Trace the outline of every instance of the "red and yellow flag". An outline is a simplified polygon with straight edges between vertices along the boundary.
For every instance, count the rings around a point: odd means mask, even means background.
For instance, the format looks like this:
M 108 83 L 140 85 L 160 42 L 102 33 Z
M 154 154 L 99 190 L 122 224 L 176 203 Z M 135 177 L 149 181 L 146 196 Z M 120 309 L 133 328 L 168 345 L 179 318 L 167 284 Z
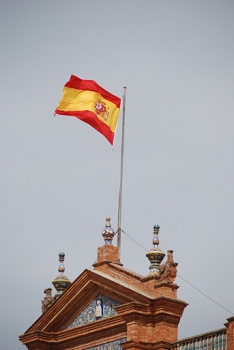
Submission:
M 117 97 L 105 90 L 94 81 L 92 80 L 83 80 L 73 75 L 72 74 L 70 80 L 64 85 L 62 97 L 58 106 L 56 107 L 55 114 L 58 114 L 68 116 L 74 116 L 90 125 L 106 137 L 107 140 L 113 145 L 120 107 L 121 99 Z

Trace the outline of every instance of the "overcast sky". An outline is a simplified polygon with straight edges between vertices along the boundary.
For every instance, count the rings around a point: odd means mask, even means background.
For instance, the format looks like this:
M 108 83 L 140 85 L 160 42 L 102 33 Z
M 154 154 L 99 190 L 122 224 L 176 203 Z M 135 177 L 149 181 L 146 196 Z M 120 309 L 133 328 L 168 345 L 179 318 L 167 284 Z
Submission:
M 72 117 L 53 116 L 55 108 L 60 100 L 63 86 L 73 74 L 83 79 L 92 79 L 112 93 L 120 97 L 127 86 L 123 200 L 122 229 L 148 251 L 152 247 L 153 225 L 160 224 L 160 248 L 165 252 L 169 249 L 174 249 L 174 258 L 178 263 L 178 297 L 189 303 L 179 326 L 179 339 L 220 328 L 234 312 L 234 265 L 233 261 L 234 191 L 234 2 L 223 0 L 170 1 L 148 0 L 24 1 L 2 0 L 0 5 L 1 69 L 1 180 L 1 349 L 24 349 L 18 339 L 41 314 L 41 301 L 44 297 L 44 289 L 52 286 L 51 282 L 58 274 L 58 252 L 65 251 L 65 273 L 72 281 L 86 268 L 90 268 L 97 257 L 97 247 L 103 245 L 102 231 L 106 215 L 111 215 L 113 228 L 117 230 L 117 211 L 120 167 L 121 129 L 121 116 L 116 135 L 114 150 L 105 138 L 88 125 Z M 143 275 L 148 275 L 149 262 L 145 256 L 146 251 L 123 234 L 121 260 L 124 266 Z M 200 293 L 189 284 L 184 279 L 232 312 L 227 311 Z

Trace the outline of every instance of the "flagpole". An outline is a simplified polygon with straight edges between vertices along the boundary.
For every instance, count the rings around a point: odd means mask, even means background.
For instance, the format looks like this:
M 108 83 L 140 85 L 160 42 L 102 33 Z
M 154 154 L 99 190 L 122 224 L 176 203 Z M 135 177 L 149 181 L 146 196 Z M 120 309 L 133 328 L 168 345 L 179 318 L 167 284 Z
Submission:
M 121 157 L 120 176 L 120 184 L 119 193 L 118 212 L 118 235 L 117 239 L 118 255 L 120 261 L 121 245 L 121 226 L 122 206 L 122 193 L 123 173 L 123 167 L 124 147 L 124 138 L 125 118 L 125 112 L 126 92 L 126 87 L 124 87 L 123 94 L 123 105 L 122 124 L 122 134 L 121 153 Z

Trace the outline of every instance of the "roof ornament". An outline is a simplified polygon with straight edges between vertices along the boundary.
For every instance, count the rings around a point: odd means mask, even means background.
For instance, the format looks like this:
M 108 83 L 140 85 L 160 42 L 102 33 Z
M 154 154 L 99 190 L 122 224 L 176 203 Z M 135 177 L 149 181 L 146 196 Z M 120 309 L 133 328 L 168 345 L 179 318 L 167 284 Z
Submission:
M 154 236 L 152 241 L 154 246 L 151 250 L 146 253 L 146 256 L 149 260 L 151 264 L 151 265 L 149 268 L 150 271 L 148 275 L 151 276 L 151 275 L 155 275 L 160 276 L 160 265 L 163 259 L 164 259 L 165 253 L 160 250 L 160 248 L 158 248 L 159 243 L 159 239 L 158 237 L 160 226 L 158 225 L 154 225 L 153 230 L 153 232 Z
M 106 223 L 105 227 L 102 232 L 102 235 L 104 239 L 105 244 L 107 244 L 112 245 L 112 241 L 115 234 L 114 230 L 112 229 L 111 224 L 110 222 L 111 218 L 112 217 L 108 216 L 106 218 Z
M 159 267 L 160 271 L 160 275 L 159 282 L 173 283 L 176 278 L 177 274 L 177 267 L 178 263 L 173 261 L 173 250 L 168 250 L 167 253 L 167 261 Z
M 52 282 L 52 283 L 57 291 L 54 297 L 56 300 L 71 283 L 71 281 L 63 274 L 65 270 L 64 261 L 65 257 L 65 253 L 61 252 L 60 254 L 59 252 L 59 262 L 60 262 L 58 270 L 60 274 L 60 275 L 55 278 Z
M 48 288 L 44 290 L 45 295 L 44 300 L 41 300 L 42 304 L 42 313 L 44 313 L 52 304 L 54 300 L 54 297 L 52 295 L 52 289 L 50 288 Z

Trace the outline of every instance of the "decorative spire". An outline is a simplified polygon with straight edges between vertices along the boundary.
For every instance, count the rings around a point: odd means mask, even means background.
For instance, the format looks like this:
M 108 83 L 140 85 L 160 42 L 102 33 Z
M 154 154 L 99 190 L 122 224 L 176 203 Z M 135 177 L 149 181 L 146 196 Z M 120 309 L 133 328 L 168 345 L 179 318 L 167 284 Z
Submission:
M 146 255 L 149 260 L 151 264 L 152 265 L 148 268 L 150 269 L 149 275 L 158 275 L 159 277 L 160 273 L 159 266 L 164 258 L 165 254 L 165 253 L 161 251 L 158 247 L 159 243 L 159 239 L 158 237 L 160 226 L 158 225 L 154 225 L 153 230 L 154 237 L 153 238 L 153 246 L 154 246 L 150 251 L 146 253 Z
M 59 252 L 59 260 L 60 264 L 59 265 L 58 272 L 62 275 L 64 273 L 65 269 L 64 261 L 65 259 L 65 253 L 61 252 L 60 254 Z
M 107 244 L 111 244 L 112 246 L 112 241 L 115 234 L 114 230 L 111 228 L 111 224 L 110 222 L 111 218 L 112 217 L 108 216 L 106 218 L 106 223 L 105 227 L 102 232 L 102 235 L 104 239 L 106 245 Z
M 154 236 L 152 242 L 154 246 L 154 249 L 157 244 L 157 249 L 159 244 L 159 240 L 158 236 L 160 227 L 159 225 L 154 225 L 153 228 L 153 232 Z
M 59 254 L 59 261 L 60 263 L 58 269 L 60 275 L 55 278 L 52 282 L 52 283 L 57 291 L 57 292 L 54 297 L 56 300 L 71 283 L 71 281 L 63 274 L 65 270 L 64 261 L 65 255 L 66 254 L 62 252 L 60 253 Z

